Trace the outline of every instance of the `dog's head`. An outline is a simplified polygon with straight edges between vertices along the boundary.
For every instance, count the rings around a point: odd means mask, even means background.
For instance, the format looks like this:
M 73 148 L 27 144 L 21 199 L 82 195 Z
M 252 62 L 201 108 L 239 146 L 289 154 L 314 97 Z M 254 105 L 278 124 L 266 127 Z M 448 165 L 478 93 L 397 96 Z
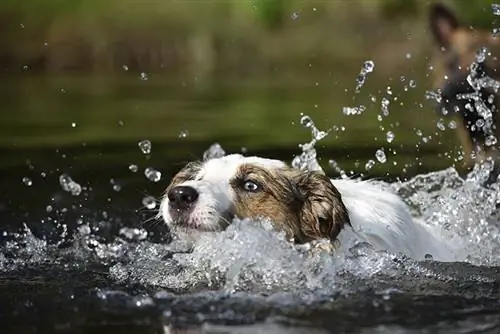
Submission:
M 190 163 L 175 176 L 167 189 L 161 204 L 161 214 L 165 222 L 174 230 L 178 228 L 190 230 L 209 231 L 219 231 L 225 229 L 235 217 L 256 219 L 265 218 L 272 222 L 277 229 L 285 232 L 288 237 L 299 243 L 326 238 L 334 241 L 345 224 L 349 224 L 349 216 L 340 194 L 327 177 L 317 172 L 306 172 L 291 168 L 281 161 L 234 154 L 200 163 Z
M 485 62 L 477 63 L 475 70 L 479 77 L 486 75 L 495 79 L 500 79 L 500 62 L 498 58 L 500 54 L 500 38 L 493 37 L 489 31 L 478 30 L 461 24 L 451 9 L 441 4 L 431 5 L 429 18 L 430 28 L 436 47 L 436 55 L 433 60 L 435 79 L 434 85 L 441 90 L 442 99 L 437 107 L 439 112 L 445 114 L 457 114 L 461 115 L 473 139 L 481 139 L 481 129 L 476 124 L 481 114 L 476 108 L 473 100 L 465 98 L 457 98 L 457 96 L 473 93 L 475 90 L 466 79 L 471 72 L 471 66 L 476 60 L 476 55 L 480 49 L 486 47 L 488 52 Z M 485 106 L 490 109 L 496 108 L 497 99 L 492 89 L 481 89 L 480 93 Z

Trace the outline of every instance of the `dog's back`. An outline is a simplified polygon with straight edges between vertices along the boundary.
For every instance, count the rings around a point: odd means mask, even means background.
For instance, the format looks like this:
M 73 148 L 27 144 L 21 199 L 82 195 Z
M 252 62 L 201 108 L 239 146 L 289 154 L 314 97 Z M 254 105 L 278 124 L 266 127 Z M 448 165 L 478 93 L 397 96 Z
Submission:
M 346 179 L 340 179 L 331 181 L 342 195 L 342 199 L 349 212 L 352 230 L 347 226 L 340 235 L 341 243 L 353 236 L 348 234 L 355 233 L 355 238 L 363 240 L 380 250 L 387 250 L 394 253 L 402 253 L 416 260 L 423 260 L 430 254 L 434 260 L 447 261 L 453 261 L 451 250 L 444 240 L 440 239 L 439 233 L 413 219 L 406 204 L 395 194 L 370 181 L 358 181 Z

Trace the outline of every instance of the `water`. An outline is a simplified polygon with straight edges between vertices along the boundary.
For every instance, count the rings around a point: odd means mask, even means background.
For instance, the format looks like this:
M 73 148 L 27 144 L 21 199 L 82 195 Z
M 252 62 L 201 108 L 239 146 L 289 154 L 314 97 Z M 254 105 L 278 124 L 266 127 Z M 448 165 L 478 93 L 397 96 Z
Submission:
M 112 87 L 125 92 L 108 105 L 107 95 L 78 89 L 72 81 L 55 80 L 58 94 L 63 86 L 66 93 L 54 96 L 53 87 L 30 82 L 42 96 L 30 95 L 40 106 L 49 105 L 41 125 L 33 122 L 30 99 L 12 102 L 11 108 L 24 117 L 13 120 L 10 113 L 2 114 L 2 171 L 10 177 L 1 179 L 0 216 L 0 321 L 3 333 L 59 332 L 64 333 L 178 333 L 187 328 L 194 333 L 378 333 L 391 332 L 496 333 L 500 327 L 500 227 L 498 221 L 498 186 L 487 189 L 482 186 L 491 166 L 482 166 L 463 177 L 436 150 L 445 150 L 445 131 L 436 133 L 436 120 L 406 122 L 401 112 L 408 112 L 396 98 L 412 98 L 397 82 L 375 96 L 368 79 L 356 96 L 363 112 L 343 114 L 344 106 L 353 104 L 351 98 L 339 97 L 340 105 L 327 104 L 334 89 L 327 88 L 327 98 L 318 99 L 315 89 L 301 87 L 286 94 L 294 101 L 289 104 L 279 89 L 264 93 L 256 87 L 248 98 L 226 87 L 222 94 L 237 95 L 239 103 L 204 92 L 175 99 L 186 92 L 173 91 L 164 105 L 155 99 L 166 86 L 155 87 L 155 75 L 139 75 L 140 87 L 124 79 Z M 172 238 L 165 225 L 156 219 L 159 198 L 171 177 L 186 161 L 212 158 L 239 151 L 287 160 L 300 169 L 321 170 L 332 176 L 348 177 L 360 170 L 378 178 L 381 185 L 397 193 L 408 203 L 415 218 L 445 229 L 440 237 L 453 243 L 457 262 L 414 261 L 397 254 L 373 250 L 368 244 L 354 242 L 342 245 L 333 257 L 316 253 L 305 247 L 294 247 L 265 222 L 235 221 L 224 233 L 208 234 L 194 243 Z M 52 136 L 29 137 L 34 129 L 56 128 Z M 6 87 L 5 99 L 17 96 L 8 89 L 30 87 L 15 81 Z M 250 111 L 272 109 L 273 113 L 262 120 Z M 91 119 L 67 113 L 67 109 L 79 108 L 83 101 L 88 104 L 77 111 Z M 321 114 L 317 104 L 335 112 Z M 131 109 L 116 115 L 105 111 Z M 143 96 L 132 98 L 130 92 L 142 92 Z M 13 141 L 20 147 L 8 147 Z
M 68 333 L 83 332 L 174 333 L 181 328 L 191 328 L 193 332 L 214 333 L 294 332 L 301 333 L 353 332 L 367 333 L 390 332 L 409 333 L 422 330 L 449 333 L 481 331 L 495 333 L 500 327 L 500 230 L 496 210 L 499 199 L 497 188 L 485 189 L 479 185 L 487 176 L 488 166 L 482 166 L 463 178 L 452 168 L 414 177 L 405 182 L 380 183 L 401 195 L 411 208 L 414 216 L 432 226 L 445 226 L 443 237 L 459 247 L 455 258 L 461 262 L 441 263 L 430 260 L 417 262 L 399 255 L 375 250 L 363 242 L 344 245 L 332 256 L 310 252 L 307 247 L 294 247 L 267 222 L 236 221 L 224 232 L 205 235 L 195 243 L 170 238 L 168 231 L 153 231 L 149 225 L 126 222 L 127 212 L 85 210 L 92 191 L 82 186 L 78 197 L 71 191 L 76 183 L 67 175 L 61 176 L 60 200 L 82 199 L 69 207 L 56 205 L 36 222 L 32 220 L 17 231 L 4 234 L 0 257 L 0 301 L 5 332 L 36 332 L 35 329 Z M 312 142 L 302 146 L 300 168 L 317 169 L 314 135 L 319 132 L 311 118 L 302 124 L 311 130 Z M 142 198 L 150 219 L 155 215 L 154 197 Z M 203 156 L 220 156 L 225 150 L 218 144 L 213 144 Z M 153 226 L 163 226 L 153 218 Z

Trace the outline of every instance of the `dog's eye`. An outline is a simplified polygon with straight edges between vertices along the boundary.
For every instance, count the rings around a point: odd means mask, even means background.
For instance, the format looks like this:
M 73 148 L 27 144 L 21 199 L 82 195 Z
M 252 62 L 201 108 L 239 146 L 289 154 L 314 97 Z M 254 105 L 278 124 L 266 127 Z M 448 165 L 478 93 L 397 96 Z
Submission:
M 247 180 L 243 184 L 243 188 L 245 191 L 252 192 L 257 192 L 261 190 L 261 186 L 258 184 L 256 182 Z

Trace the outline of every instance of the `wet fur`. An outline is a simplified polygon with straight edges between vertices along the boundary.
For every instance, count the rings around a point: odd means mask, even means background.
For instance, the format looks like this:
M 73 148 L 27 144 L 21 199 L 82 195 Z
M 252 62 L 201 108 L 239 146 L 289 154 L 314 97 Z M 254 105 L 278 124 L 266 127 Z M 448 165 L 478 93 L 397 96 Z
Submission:
M 256 157 L 246 157 L 236 154 L 204 162 L 190 164 L 175 176 L 167 190 L 179 185 L 195 187 L 200 190 L 200 196 L 194 206 L 182 214 L 172 213 L 168 197 L 164 197 L 161 203 L 160 214 L 165 222 L 175 231 L 181 231 L 184 238 L 195 239 L 197 234 L 209 231 L 215 232 L 223 230 L 231 223 L 233 218 L 268 219 L 277 230 L 283 231 L 294 243 L 314 246 L 317 242 L 323 248 L 325 240 L 329 240 L 332 247 L 327 247 L 329 251 L 342 244 L 349 245 L 353 239 L 367 242 L 378 249 L 404 254 L 418 260 L 423 260 L 428 253 L 438 260 L 449 260 L 451 255 L 448 247 L 435 237 L 427 226 L 413 220 L 406 205 L 398 196 L 372 181 L 358 181 L 347 179 L 330 179 L 319 172 L 306 172 L 291 168 L 281 161 Z M 243 185 L 249 180 L 260 187 L 258 191 L 249 192 Z
M 230 182 L 236 196 L 234 214 L 239 217 L 261 217 L 266 218 L 278 225 L 278 229 L 282 230 L 297 243 L 303 243 L 321 239 L 335 240 L 345 224 L 349 224 L 349 217 L 345 206 L 338 191 L 327 177 L 317 172 L 303 172 L 289 168 L 277 169 L 267 169 L 246 163 L 240 167 L 235 178 Z M 257 193 L 242 192 L 242 183 L 250 179 L 261 185 L 263 190 Z

